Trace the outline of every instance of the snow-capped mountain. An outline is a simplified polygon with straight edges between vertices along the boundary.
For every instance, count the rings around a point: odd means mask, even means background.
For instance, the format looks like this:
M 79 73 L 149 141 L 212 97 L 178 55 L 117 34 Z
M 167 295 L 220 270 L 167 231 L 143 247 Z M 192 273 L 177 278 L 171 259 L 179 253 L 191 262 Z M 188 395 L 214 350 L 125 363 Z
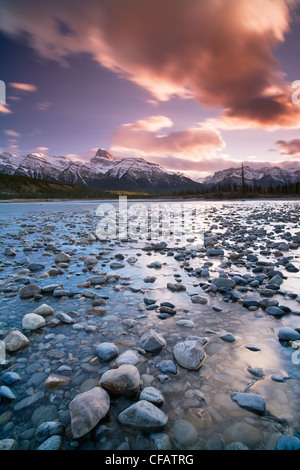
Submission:
M 266 187 L 290 184 L 294 184 L 300 181 L 300 169 L 292 168 L 285 170 L 279 167 L 265 167 L 258 169 L 254 169 L 249 166 L 244 166 L 244 176 L 245 184 L 251 186 L 255 186 L 255 185 L 266 188 Z M 225 185 L 238 186 L 242 186 L 242 170 L 240 166 L 239 168 L 231 168 L 221 171 L 215 172 L 214 174 L 207 177 L 203 181 L 203 185 L 206 187 L 216 187 Z
M 157 164 L 149 162 L 142 158 L 126 157 L 114 157 L 105 150 L 99 149 L 89 162 L 85 163 L 75 161 L 63 156 L 57 156 L 35 153 L 24 156 L 13 156 L 6 152 L 0 155 L 0 173 L 12 175 L 20 175 L 43 179 L 51 181 L 84 185 L 93 188 L 108 190 L 141 190 L 167 192 L 185 190 L 194 190 L 202 188 L 201 184 L 183 175 L 173 172 L 168 171 Z

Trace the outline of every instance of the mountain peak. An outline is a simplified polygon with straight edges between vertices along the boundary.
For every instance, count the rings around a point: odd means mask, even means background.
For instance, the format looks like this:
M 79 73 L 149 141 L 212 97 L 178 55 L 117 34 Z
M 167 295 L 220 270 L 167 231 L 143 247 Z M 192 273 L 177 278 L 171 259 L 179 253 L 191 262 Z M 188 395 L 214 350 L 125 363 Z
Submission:
M 110 160 L 114 161 L 114 159 L 112 155 L 105 150 L 103 149 L 98 149 L 95 155 L 97 157 L 105 158 Z

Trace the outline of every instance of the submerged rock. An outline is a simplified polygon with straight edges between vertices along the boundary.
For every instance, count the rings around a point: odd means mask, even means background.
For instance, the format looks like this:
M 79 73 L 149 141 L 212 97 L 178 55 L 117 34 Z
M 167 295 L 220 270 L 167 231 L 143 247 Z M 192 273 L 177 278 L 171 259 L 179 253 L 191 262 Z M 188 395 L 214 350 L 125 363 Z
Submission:
M 110 399 L 108 394 L 102 387 L 95 387 L 76 396 L 71 402 L 69 406 L 71 421 L 71 429 L 74 440 L 75 439 L 82 437 L 95 427 L 101 419 L 105 417 L 110 407 Z
M 200 367 L 206 356 L 204 349 L 200 343 L 196 340 L 190 340 L 186 341 L 183 341 L 176 344 L 173 349 L 173 353 L 176 361 L 180 366 L 189 370 L 196 370 Z
M 144 400 L 141 400 L 127 408 L 118 415 L 118 420 L 122 425 L 127 426 L 132 429 L 143 432 L 156 431 L 162 430 L 166 426 L 168 419 L 165 413 L 156 406 L 148 401 Z
M 140 375 L 138 369 L 134 365 L 128 364 L 123 364 L 116 369 L 111 369 L 105 372 L 102 376 L 98 384 L 105 389 L 109 393 L 119 395 L 132 395 L 136 393 L 139 389 L 140 385 Z

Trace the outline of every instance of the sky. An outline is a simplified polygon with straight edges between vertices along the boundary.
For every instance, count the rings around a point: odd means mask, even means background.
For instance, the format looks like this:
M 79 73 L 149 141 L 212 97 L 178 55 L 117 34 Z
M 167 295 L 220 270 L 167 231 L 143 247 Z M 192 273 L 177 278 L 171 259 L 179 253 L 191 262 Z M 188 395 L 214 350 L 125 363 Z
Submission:
M 98 148 L 106 149 L 113 155 L 143 157 L 170 170 L 178 171 L 196 179 L 220 170 L 247 163 L 256 168 L 268 165 L 278 165 L 284 168 L 300 166 L 300 67 L 299 54 L 300 32 L 300 0 L 84 0 L 53 0 L 46 2 L 39 0 L 0 0 L 0 79 L 6 84 L 6 102 L 0 105 L 0 150 L 16 155 L 34 153 L 66 156 L 73 160 L 89 161 Z

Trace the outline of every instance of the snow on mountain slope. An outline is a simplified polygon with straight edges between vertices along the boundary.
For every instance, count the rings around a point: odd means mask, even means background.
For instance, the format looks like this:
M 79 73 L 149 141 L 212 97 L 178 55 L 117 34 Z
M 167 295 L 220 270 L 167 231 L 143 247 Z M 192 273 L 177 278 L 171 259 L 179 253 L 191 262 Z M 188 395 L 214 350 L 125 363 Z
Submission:
M 58 156 L 38 154 L 30 154 L 25 156 L 15 157 L 7 153 L 0 154 L 0 173 L 20 175 L 60 182 L 73 183 L 84 185 L 91 187 L 105 189 L 154 189 L 165 190 L 199 189 L 201 185 L 187 177 L 179 174 L 168 171 L 156 164 L 149 162 L 142 158 L 126 157 L 114 157 L 105 150 L 99 149 L 89 162 L 85 163 L 71 160 L 63 156 Z
M 293 168 L 286 170 L 279 167 L 265 167 L 258 169 L 254 169 L 249 166 L 244 166 L 244 173 L 245 183 L 248 185 L 259 185 L 263 186 L 293 184 L 300 181 L 300 171 Z M 235 184 L 239 186 L 242 184 L 242 169 L 241 168 L 231 168 L 221 171 L 215 172 L 214 174 L 207 177 L 202 181 L 205 186 L 216 186 L 222 184 L 229 184 L 233 185 Z

